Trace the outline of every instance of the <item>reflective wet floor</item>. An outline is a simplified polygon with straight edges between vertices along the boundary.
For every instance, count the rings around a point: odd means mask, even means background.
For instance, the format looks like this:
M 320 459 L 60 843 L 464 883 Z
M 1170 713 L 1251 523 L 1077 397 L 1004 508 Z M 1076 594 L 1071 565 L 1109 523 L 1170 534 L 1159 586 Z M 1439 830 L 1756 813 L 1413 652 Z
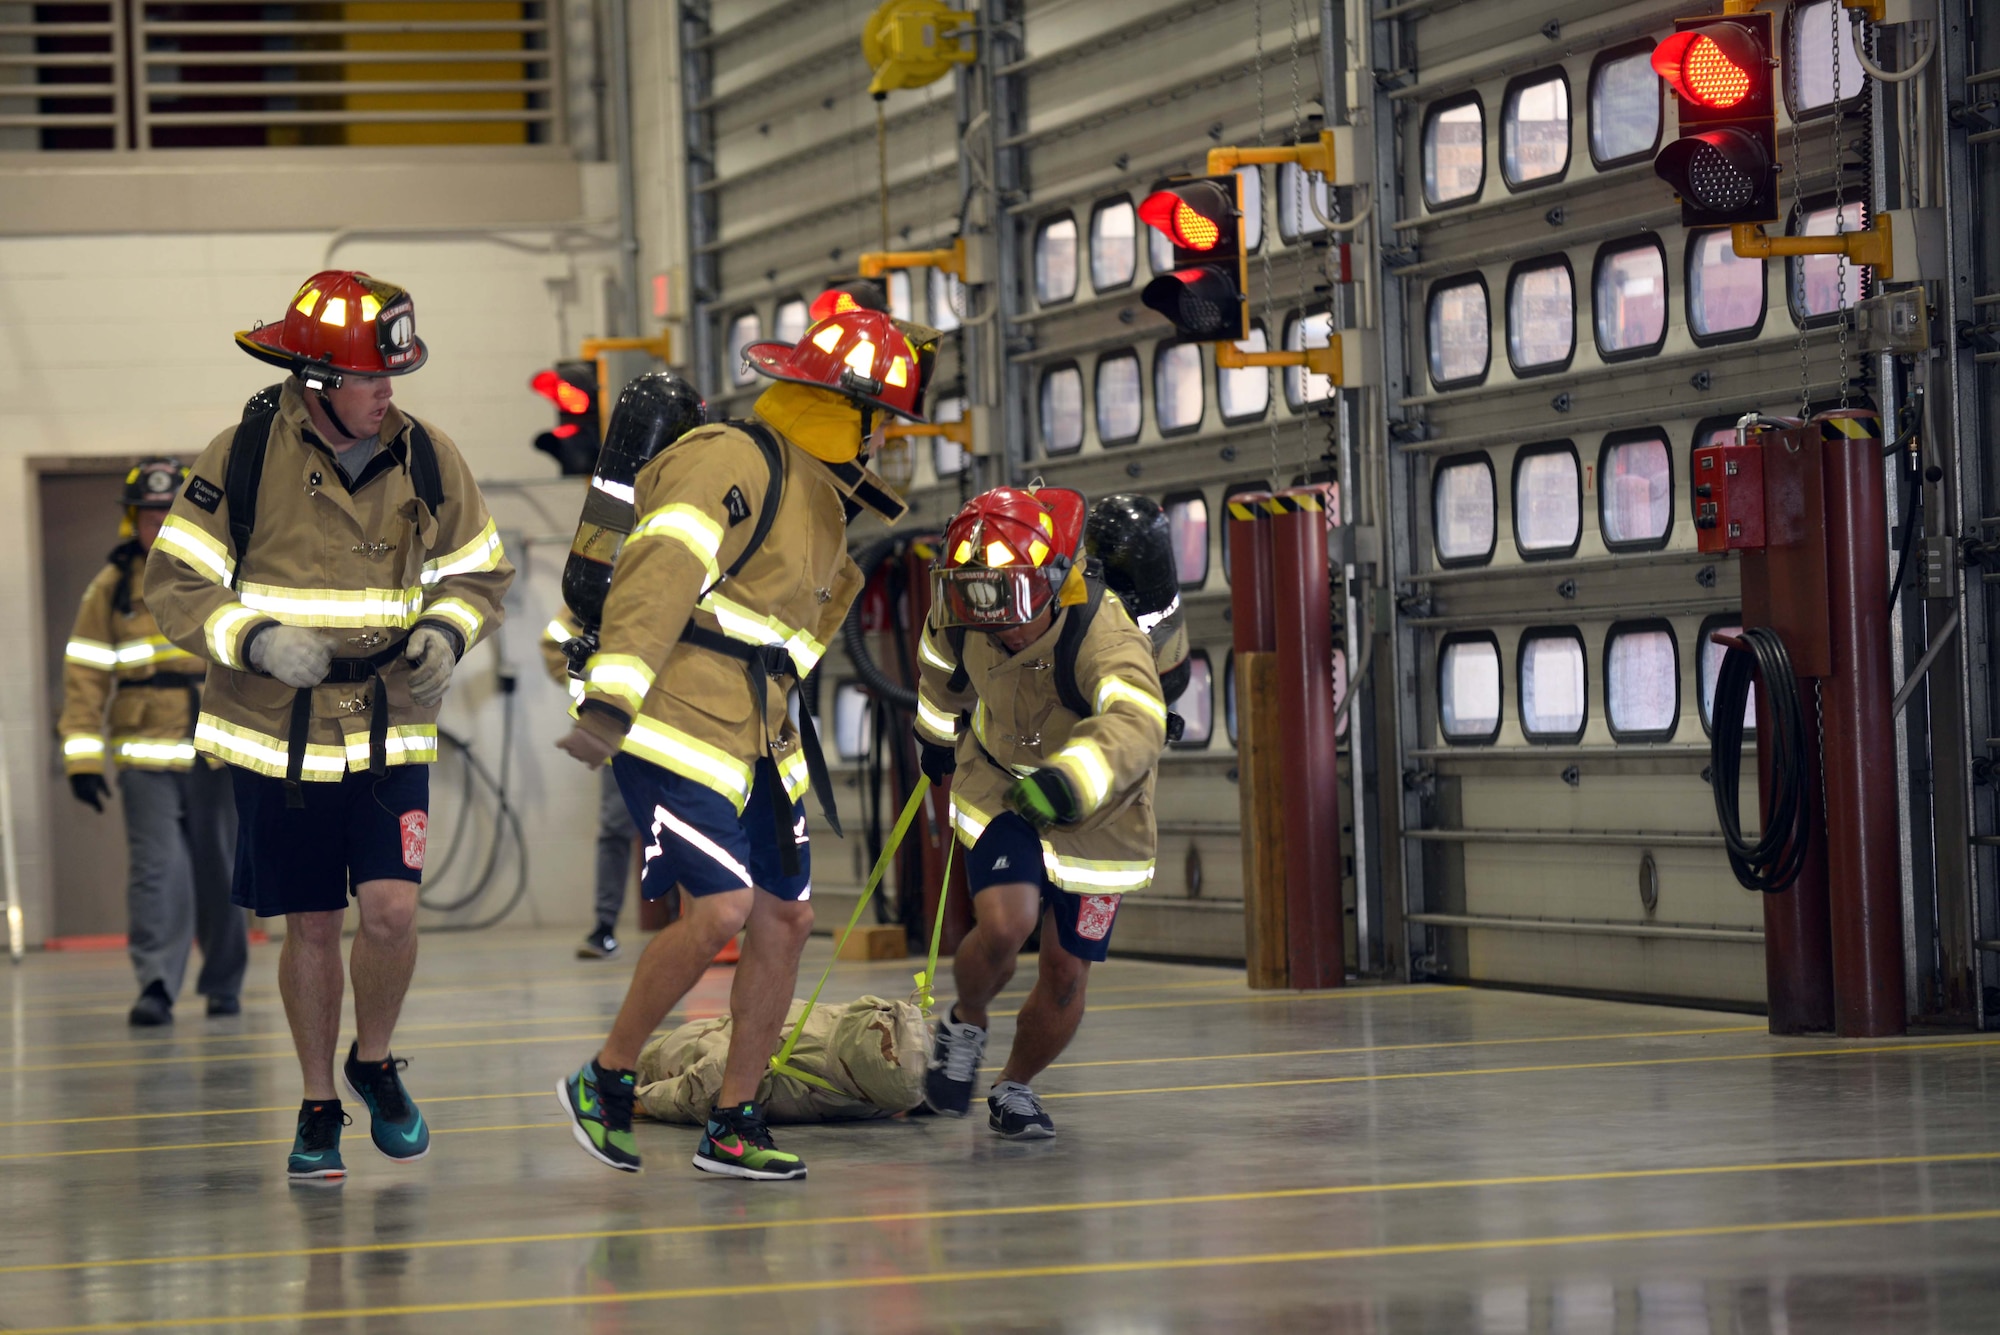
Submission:
M 584 1156 L 560 1121 L 551 1086 L 592 1051 L 620 997 L 630 961 L 577 962 L 567 935 L 515 932 L 427 939 L 397 1049 L 437 1135 L 430 1157 L 412 1166 L 384 1161 L 350 1128 L 343 1187 L 291 1187 L 284 1176 L 298 1079 L 274 988 L 275 947 L 258 947 L 243 1015 L 210 1022 L 193 1005 L 168 1032 L 127 1032 L 128 975 L 122 956 L 39 956 L 8 972 L 0 1108 L 0 1327 L 9 1330 L 703 1331 L 1172 1331 L 1703 1332 L 1992 1331 L 2000 1321 L 2000 1036 L 1944 1035 L 1881 1043 L 1770 1039 L 1756 1017 L 1443 987 L 1377 986 L 1316 995 L 1248 993 L 1238 971 L 1113 959 L 1093 976 L 1090 1015 L 1072 1052 L 1038 1084 L 1061 1131 L 1053 1143 L 1003 1143 L 977 1117 L 779 1128 L 812 1167 L 804 1184 L 746 1184 L 695 1173 L 692 1129 L 640 1124 L 646 1175 L 620 1176 Z M 901 992 L 914 963 L 837 967 L 828 996 Z M 715 969 L 688 1002 L 690 1016 L 721 1009 L 730 975 Z M 997 1018 L 992 1056 L 1004 1050 L 1012 1021 Z M 807 956 L 813 976 L 830 946 L 820 938 Z

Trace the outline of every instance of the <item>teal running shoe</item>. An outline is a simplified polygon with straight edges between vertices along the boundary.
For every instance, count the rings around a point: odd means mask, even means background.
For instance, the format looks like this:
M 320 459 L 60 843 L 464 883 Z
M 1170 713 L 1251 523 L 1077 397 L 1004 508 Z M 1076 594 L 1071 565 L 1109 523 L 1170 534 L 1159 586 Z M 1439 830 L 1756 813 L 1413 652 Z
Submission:
M 356 1044 L 352 1044 L 343 1068 L 343 1081 L 358 1100 L 367 1106 L 371 1119 L 370 1134 L 373 1145 L 386 1157 L 402 1164 L 424 1158 L 430 1147 L 430 1134 L 422 1114 L 410 1098 L 399 1074 L 409 1063 L 391 1056 L 378 1063 L 361 1063 L 356 1058 Z
M 339 1148 L 341 1129 L 351 1121 L 337 1100 L 319 1102 L 305 1101 L 300 1109 L 294 1143 L 287 1165 L 288 1177 L 295 1182 L 338 1182 L 344 1179 L 346 1172 Z
M 732 1107 L 717 1106 L 710 1114 L 704 1136 L 692 1161 L 695 1168 L 711 1173 L 759 1181 L 780 1181 L 806 1178 L 808 1169 L 801 1157 L 777 1149 L 763 1114 L 752 1102 Z
M 571 1131 L 582 1148 L 598 1161 L 618 1170 L 637 1174 L 643 1169 L 632 1130 L 636 1088 L 634 1072 L 605 1070 L 594 1057 L 558 1083 L 555 1093 L 572 1120 Z

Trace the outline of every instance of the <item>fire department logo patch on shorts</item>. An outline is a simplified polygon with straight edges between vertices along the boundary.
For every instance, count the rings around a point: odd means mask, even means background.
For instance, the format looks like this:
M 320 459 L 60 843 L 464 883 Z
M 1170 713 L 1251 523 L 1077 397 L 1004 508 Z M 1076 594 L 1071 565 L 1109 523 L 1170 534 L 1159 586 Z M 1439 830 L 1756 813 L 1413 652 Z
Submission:
M 1094 941 L 1103 940 L 1112 927 L 1118 907 L 1118 896 L 1113 895 L 1081 896 L 1078 905 L 1077 932 L 1082 938 Z
M 420 809 L 404 812 L 400 818 L 403 864 L 411 870 L 423 870 L 427 847 L 427 812 Z

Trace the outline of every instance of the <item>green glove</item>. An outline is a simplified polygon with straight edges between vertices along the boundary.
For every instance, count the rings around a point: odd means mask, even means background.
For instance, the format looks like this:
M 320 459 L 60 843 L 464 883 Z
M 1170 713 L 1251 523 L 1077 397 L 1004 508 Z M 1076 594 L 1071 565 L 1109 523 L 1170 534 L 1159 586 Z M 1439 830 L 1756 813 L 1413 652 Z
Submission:
M 1044 767 L 1017 781 L 1009 790 L 1005 799 L 1008 807 L 1039 831 L 1054 825 L 1074 822 L 1081 815 L 1072 786 L 1060 770 Z

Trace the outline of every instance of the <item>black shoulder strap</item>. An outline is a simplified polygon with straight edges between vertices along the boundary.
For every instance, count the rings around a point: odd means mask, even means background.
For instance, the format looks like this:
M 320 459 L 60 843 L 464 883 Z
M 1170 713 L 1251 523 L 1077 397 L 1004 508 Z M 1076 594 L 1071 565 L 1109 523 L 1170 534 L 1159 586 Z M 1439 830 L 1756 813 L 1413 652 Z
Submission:
M 961 626 L 954 626 L 946 629 L 946 639 L 953 653 L 954 666 L 946 689 L 955 696 L 964 691 L 969 683 L 969 676 L 963 660 L 968 628 Z
M 774 522 L 782 497 L 785 481 L 784 458 L 776 438 L 761 424 L 747 419 L 728 423 L 747 434 L 758 446 L 766 462 L 770 478 L 756 522 L 745 548 L 723 573 L 723 579 L 733 578 L 765 540 Z
M 441 475 L 434 443 L 425 427 L 412 416 L 409 443 L 409 467 L 413 486 L 419 499 L 435 514 L 439 513 L 444 497 Z
M 1105 587 L 1094 578 L 1085 577 L 1087 595 L 1084 602 L 1072 607 L 1058 640 L 1055 662 L 1055 681 L 1059 698 L 1066 709 L 1080 718 L 1089 717 L 1093 712 L 1092 703 L 1083 697 L 1076 676 L 1076 661 L 1083 641 L 1102 602 Z
M 264 403 L 262 394 L 251 400 L 233 436 L 225 470 L 224 490 L 229 509 L 229 528 L 239 575 L 255 524 L 258 493 L 272 424 L 277 411 L 276 402 Z

